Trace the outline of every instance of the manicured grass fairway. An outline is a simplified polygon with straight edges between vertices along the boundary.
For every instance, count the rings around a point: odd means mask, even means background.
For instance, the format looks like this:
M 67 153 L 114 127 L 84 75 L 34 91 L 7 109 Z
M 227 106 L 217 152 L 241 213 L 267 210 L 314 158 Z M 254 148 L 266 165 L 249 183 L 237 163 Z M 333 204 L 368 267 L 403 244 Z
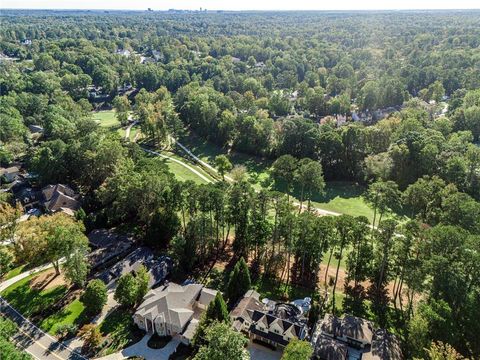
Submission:
M 80 327 L 87 322 L 87 318 L 84 311 L 85 309 L 84 305 L 77 299 L 73 301 L 60 311 L 52 315 L 45 319 L 40 323 L 40 327 L 45 331 L 46 331 L 54 336 L 58 328 L 64 325 L 77 325 Z
M 120 127 L 120 122 L 116 119 L 114 110 L 106 110 L 108 111 L 104 111 L 94 112 L 92 114 L 92 119 L 99 122 L 100 127 L 108 128 L 119 127 Z
M 356 216 L 366 216 L 371 222 L 373 218 L 373 210 L 368 207 L 362 196 L 366 188 L 351 182 L 329 182 L 326 186 L 324 195 L 319 194 L 313 197 L 312 205 L 330 211 Z M 270 180 L 268 171 L 272 163 L 271 161 L 243 154 L 233 153 L 228 156 L 232 164 L 245 166 L 250 181 L 255 189 L 268 188 L 272 189 L 276 187 Z M 197 156 L 208 163 L 213 164 L 216 156 L 222 154 L 226 154 L 225 150 L 209 142 L 204 141 L 193 135 L 189 135 L 179 141 L 188 148 Z M 299 189 L 295 189 L 294 195 L 298 200 L 300 192 Z M 284 191 L 280 185 L 276 190 Z
M 67 291 L 67 287 L 64 285 L 57 286 L 46 290 L 34 289 L 30 287 L 30 280 L 40 274 L 33 274 L 13 284 L 2 292 L 1 296 L 5 298 L 12 306 L 25 316 L 27 317 L 42 311 L 53 305 L 65 295 Z

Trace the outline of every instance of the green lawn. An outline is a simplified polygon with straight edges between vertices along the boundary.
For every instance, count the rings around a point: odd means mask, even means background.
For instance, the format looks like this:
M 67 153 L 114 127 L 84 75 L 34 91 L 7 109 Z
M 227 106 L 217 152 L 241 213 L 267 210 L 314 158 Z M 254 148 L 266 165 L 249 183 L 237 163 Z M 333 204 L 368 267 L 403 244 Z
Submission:
M 262 277 L 256 282 L 252 286 L 261 296 L 261 298 L 266 298 L 275 300 L 286 300 L 291 301 L 297 299 L 302 299 L 308 296 L 311 297 L 312 295 L 312 289 L 302 287 L 294 285 L 289 285 L 288 288 L 285 284 L 281 284 L 276 280 L 269 279 Z M 288 297 L 285 299 L 285 295 Z
M 85 312 L 85 308 L 83 304 L 79 299 L 75 299 L 64 308 L 60 311 L 52 315 L 45 319 L 40 323 L 40 327 L 45 331 L 53 335 L 55 335 L 58 328 L 64 325 L 77 325 L 79 329 L 83 324 L 88 323 L 88 319 Z
M 123 308 L 118 308 L 108 315 L 99 326 L 99 329 L 103 336 L 108 337 L 111 341 L 108 347 L 102 350 L 102 355 L 107 355 L 118 351 L 140 340 L 144 334 L 133 322 L 133 317 L 132 319 L 133 312 Z
M 184 181 L 191 180 L 198 184 L 204 184 L 207 182 L 201 178 L 197 175 L 185 167 L 172 160 L 163 158 L 160 160 L 167 164 L 170 170 L 179 180 Z M 165 155 L 170 156 L 176 159 L 185 163 L 196 170 L 207 178 L 212 180 L 214 179 L 199 166 L 194 164 L 186 159 L 180 157 L 172 153 L 168 152 L 163 152 Z
M 98 122 L 100 126 L 100 127 L 107 128 L 116 128 L 120 127 L 120 122 L 116 119 L 114 110 L 108 110 L 104 111 L 92 112 L 92 119 Z
M 63 285 L 58 286 L 45 290 L 30 288 L 31 279 L 40 274 L 33 274 L 13 284 L 3 291 L 2 291 L 1 296 L 5 298 L 8 302 L 22 314 L 27 317 L 37 314 L 46 309 L 52 306 L 64 296 L 67 292 L 67 286 Z
M 7 272 L 3 277 L 3 279 L 4 281 L 12 278 L 22 273 L 23 271 L 26 266 L 25 264 L 14 268 Z
M 312 205 L 330 211 L 356 216 L 366 216 L 371 222 L 373 218 L 373 210 L 368 207 L 362 196 L 365 190 L 363 186 L 350 182 L 329 182 L 326 186 L 325 191 L 323 195 L 319 194 L 313 196 Z M 269 176 L 269 169 L 272 163 L 271 161 L 248 155 L 236 153 L 228 154 L 228 156 L 233 165 L 243 165 L 246 169 L 249 180 L 255 189 L 267 188 L 281 191 L 285 191 L 282 185 L 276 186 L 271 180 Z M 226 150 L 209 142 L 202 140 L 194 135 L 189 135 L 182 138 L 180 142 L 188 148 L 197 156 L 208 163 L 213 164 L 216 156 L 222 154 L 227 154 Z M 296 198 L 300 198 L 300 189 L 295 189 L 293 194 Z

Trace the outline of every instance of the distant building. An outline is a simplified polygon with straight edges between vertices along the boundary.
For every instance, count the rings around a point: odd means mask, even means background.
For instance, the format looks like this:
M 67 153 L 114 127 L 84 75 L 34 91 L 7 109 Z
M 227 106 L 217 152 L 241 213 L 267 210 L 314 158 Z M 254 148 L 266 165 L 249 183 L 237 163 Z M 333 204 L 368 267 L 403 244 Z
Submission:
M 117 49 L 116 54 L 123 56 L 128 57 L 132 54 L 131 53 L 129 50 L 125 49 Z
M 174 283 L 170 283 L 162 287 L 149 291 L 133 316 L 134 323 L 141 329 L 150 334 L 155 333 L 161 336 L 176 336 L 180 338 L 182 342 L 189 344 L 192 339 L 199 322 L 201 315 L 215 297 L 217 292 L 216 290 L 209 289 L 200 284 L 179 285 Z
M 20 202 L 24 210 L 27 211 L 34 208 L 39 207 L 41 202 L 42 196 L 41 192 L 36 190 L 24 183 L 18 184 L 18 186 L 14 186 L 12 189 L 15 199 Z
M 12 167 L 4 168 L 0 168 L 0 183 L 11 183 L 19 179 L 20 175 L 20 168 L 17 166 L 10 166 Z
M 163 61 L 165 57 L 164 57 L 163 53 L 157 50 L 153 50 L 152 53 L 152 55 L 156 62 L 157 61 Z
M 49 185 L 45 187 L 41 190 L 43 198 L 43 206 L 46 212 L 50 213 L 63 212 L 69 215 L 74 215 L 74 212 L 80 209 L 81 206 L 78 200 L 79 196 L 69 186 L 61 184 L 54 185 Z
M 38 125 L 33 125 L 33 124 L 28 126 L 29 129 L 32 134 L 36 134 L 38 133 L 40 134 L 44 132 L 44 128 L 42 126 Z
M 88 234 L 89 244 L 92 250 L 88 255 L 88 260 L 92 269 L 96 269 L 113 261 L 129 253 L 136 242 L 134 238 L 130 236 L 115 233 L 112 229 L 96 229 Z

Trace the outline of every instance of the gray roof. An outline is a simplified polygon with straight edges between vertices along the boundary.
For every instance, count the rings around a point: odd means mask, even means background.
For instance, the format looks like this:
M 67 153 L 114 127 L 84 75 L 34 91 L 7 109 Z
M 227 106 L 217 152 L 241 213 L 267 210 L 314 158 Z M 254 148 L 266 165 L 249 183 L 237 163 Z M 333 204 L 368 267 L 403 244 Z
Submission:
M 349 315 L 345 315 L 344 318 L 340 319 L 331 314 L 325 314 L 324 319 L 319 322 L 319 326 L 322 333 L 335 337 L 346 337 L 367 343 L 371 343 L 372 341 L 374 329 L 373 325 L 370 321 L 357 317 Z
M 373 324 L 369 321 L 358 317 L 347 315 L 341 320 L 340 331 L 342 336 L 368 343 L 372 343 L 373 333 Z
M 121 243 L 129 243 L 133 245 L 135 239 L 131 236 L 116 233 L 113 229 L 96 229 L 89 233 L 88 237 L 90 245 L 95 248 L 104 248 Z
M 371 351 L 363 355 L 363 359 L 368 360 L 403 360 L 403 355 L 401 349 L 400 342 L 395 335 L 388 333 L 385 329 L 380 329 L 375 332 L 372 343 L 371 347 Z
M 49 185 L 43 188 L 42 192 L 44 199 L 44 206 L 48 211 L 53 212 L 62 211 L 70 213 L 79 209 L 80 205 L 76 198 L 77 196 L 71 188 L 66 185 L 60 184 L 54 185 Z
M 170 258 L 164 256 L 156 259 L 152 250 L 147 247 L 139 247 L 124 259 L 120 261 L 113 266 L 102 273 L 98 278 L 102 279 L 107 285 L 113 282 L 121 276 L 130 273 L 134 273 L 139 270 L 140 266 L 145 266 L 150 276 L 149 287 L 151 288 L 163 281 L 167 276 L 170 271 L 172 266 L 172 262 Z
M 172 283 L 157 289 L 150 290 L 145 297 L 143 302 L 138 308 L 135 315 L 140 316 L 154 320 L 157 316 L 162 315 L 167 323 L 171 324 L 180 329 L 184 329 L 194 314 L 193 304 L 198 298 L 202 297 L 202 293 L 203 285 L 199 284 L 189 284 L 184 286 L 173 283 Z M 216 292 L 215 290 L 205 289 L 209 292 Z
M 331 338 L 323 336 L 320 336 L 317 340 L 315 347 L 314 354 L 317 359 L 324 360 L 343 360 L 347 359 L 347 352 L 348 354 L 347 346 L 340 342 Z

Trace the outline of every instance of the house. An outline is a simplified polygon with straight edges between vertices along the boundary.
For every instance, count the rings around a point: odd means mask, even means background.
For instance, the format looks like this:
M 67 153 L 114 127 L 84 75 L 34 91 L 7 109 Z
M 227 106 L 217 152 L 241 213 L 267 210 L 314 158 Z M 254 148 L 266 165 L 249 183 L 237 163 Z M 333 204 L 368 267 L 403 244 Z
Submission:
M 324 335 L 318 337 L 314 347 L 314 358 L 322 360 L 346 360 L 348 351 L 347 346 L 327 336 L 322 336 Z
M 18 179 L 20 175 L 20 168 L 17 166 L 10 166 L 12 167 L 4 168 L 0 168 L 0 173 L 1 183 L 11 183 Z
M 312 344 L 314 347 L 314 358 L 322 360 L 339 359 L 360 359 L 383 360 L 398 360 L 403 359 L 398 341 L 394 336 L 383 329 L 375 330 L 371 322 L 361 318 L 349 315 L 345 315 L 342 319 L 330 314 L 326 314 L 323 319 L 317 323 L 312 339 Z
M 80 210 L 80 202 L 77 200 L 78 196 L 69 186 L 61 184 L 54 185 L 48 185 L 41 190 L 42 195 L 43 199 L 43 206 L 46 212 L 51 213 L 55 213 L 60 211 L 65 213 L 69 215 L 74 215 L 75 211 Z
M 306 338 L 307 334 L 306 320 L 302 315 L 302 311 L 296 306 L 292 304 L 278 303 L 273 302 L 264 299 L 264 302 L 260 302 L 259 295 L 255 290 L 249 290 L 237 304 L 230 314 L 233 324 L 234 329 L 241 331 L 247 334 L 251 340 L 257 341 L 268 344 L 276 348 L 282 348 L 288 345 L 291 340 L 295 338 L 302 340 Z
M 152 53 L 153 58 L 158 62 L 159 61 L 163 61 L 165 58 L 162 52 L 161 52 L 157 50 L 153 50 Z
M 140 268 L 142 265 L 146 268 L 149 275 L 149 288 L 153 288 L 165 280 L 172 268 L 172 262 L 170 258 L 163 256 L 156 258 L 152 250 L 147 247 L 139 247 L 132 252 L 126 257 L 109 268 L 99 275 L 99 278 L 106 283 L 108 287 L 112 287 L 118 278 L 129 273 L 135 274 Z M 123 253 L 128 250 L 131 246 L 130 244 L 121 244 L 116 251 L 120 251 Z M 107 259 L 102 262 L 105 263 L 109 260 Z
M 40 202 L 42 198 L 42 193 L 27 185 L 24 181 L 24 183 L 20 183 L 13 187 L 12 186 L 12 191 L 14 196 L 16 200 L 20 202 L 25 211 L 27 211 L 40 206 Z
M 367 360 L 402 360 L 403 358 L 399 340 L 392 334 L 383 329 L 379 329 L 374 334 L 371 346 L 371 350 L 363 355 L 362 359 Z
M 125 49 L 117 49 L 116 53 L 119 55 L 123 56 L 128 57 L 132 54 L 131 53 L 129 50 Z
M 134 322 L 140 329 L 144 330 L 148 333 L 155 333 L 161 336 L 178 336 L 182 342 L 189 344 L 194 334 L 201 315 L 215 297 L 217 292 L 216 290 L 209 289 L 200 284 L 194 284 L 180 285 L 173 283 L 169 283 L 162 287 L 149 291 L 145 297 L 143 302 L 138 308 L 133 317 Z
M 88 260 L 92 269 L 98 268 L 109 263 L 115 259 L 122 257 L 129 253 L 136 241 L 133 237 L 125 235 L 118 234 L 111 230 L 103 229 L 96 229 L 88 234 L 89 244 L 92 250 L 88 255 Z
M 230 318 L 231 318 L 234 329 L 238 331 L 244 332 L 248 334 L 249 329 L 252 322 L 252 318 L 254 311 L 262 311 L 265 309 L 265 305 L 259 300 L 260 294 L 254 290 L 248 290 L 245 294 L 241 300 L 237 304 L 230 314 Z

